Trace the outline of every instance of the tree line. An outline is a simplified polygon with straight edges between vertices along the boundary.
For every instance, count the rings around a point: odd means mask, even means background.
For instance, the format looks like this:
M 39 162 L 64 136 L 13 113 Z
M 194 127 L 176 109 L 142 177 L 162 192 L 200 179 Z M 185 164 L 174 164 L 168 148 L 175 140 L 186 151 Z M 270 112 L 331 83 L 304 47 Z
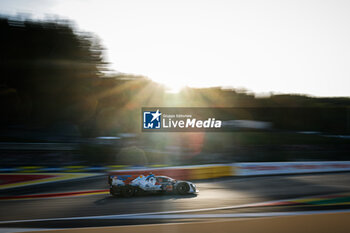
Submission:
M 111 75 L 108 71 L 108 64 L 103 58 L 104 50 L 97 36 L 91 33 L 77 31 L 69 21 L 49 20 L 28 20 L 0 17 L 0 107 L 1 111 L 0 120 L 0 128 L 8 128 L 13 126 L 33 129 L 46 128 L 65 122 L 77 127 L 82 136 L 87 137 L 102 135 L 114 135 L 121 132 L 139 132 L 140 126 L 140 113 L 141 107 L 153 106 L 166 107 L 247 107 L 256 108 L 279 107 L 312 108 L 333 109 L 337 107 L 347 109 L 350 105 L 350 99 L 346 97 L 342 98 L 319 98 L 302 95 L 271 95 L 267 97 L 257 98 L 253 94 L 243 90 L 233 89 L 224 89 L 220 87 L 206 88 L 184 88 L 178 93 L 170 93 L 165 86 L 154 82 L 146 77 L 119 73 Z M 317 124 L 322 126 L 324 121 L 320 121 L 317 115 L 311 112 L 302 116 L 309 119 L 307 124 Z M 327 111 L 323 114 L 331 116 L 325 120 L 335 122 L 340 118 L 344 121 L 343 113 Z M 283 124 L 292 126 L 297 121 L 296 117 L 288 119 L 283 119 Z M 323 128 L 340 128 L 332 123 Z M 278 112 L 275 112 L 275 118 L 281 119 Z M 350 132 L 347 127 L 345 131 Z

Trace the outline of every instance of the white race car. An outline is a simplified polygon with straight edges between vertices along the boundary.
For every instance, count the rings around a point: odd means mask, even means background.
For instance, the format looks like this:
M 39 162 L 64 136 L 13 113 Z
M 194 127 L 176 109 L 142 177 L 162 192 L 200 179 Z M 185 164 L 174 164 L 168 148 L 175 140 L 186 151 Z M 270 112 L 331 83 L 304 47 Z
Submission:
M 156 176 L 152 174 L 147 176 L 141 175 L 136 177 L 132 175 L 112 175 L 108 176 L 108 182 L 110 186 L 110 194 L 114 196 L 118 196 L 131 197 L 138 193 L 142 192 L 163 193 L 177 193 L 182 195 L 187 194 L 195 194 L 199 192 L 196 188 L 196 185 L 191 182 L 187 181 L 178 181 L 169 177 L 165 176 Z

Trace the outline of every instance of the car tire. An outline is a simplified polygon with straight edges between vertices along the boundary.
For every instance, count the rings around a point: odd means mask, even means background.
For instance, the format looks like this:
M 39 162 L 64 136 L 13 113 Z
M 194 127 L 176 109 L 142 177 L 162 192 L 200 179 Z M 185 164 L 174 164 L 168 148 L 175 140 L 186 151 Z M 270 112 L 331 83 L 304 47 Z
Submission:
M 131 186 L 126 186 L 122 188 L 121 193 L 123 197 L 130 197 L 134 196 L 135 192 L 135 189 Z
M 182 195 L 187 194 L 188 194 L 189 190 L 190 192 L 190 187 L 188 183 L 183 182 L 183 183 L 178 184 L 176 188 L 177 192 Z
M 115 188 L 110 188 L 109 192 L 111 193 L 109 194 L 115 197 L 118 196 L 117 192 L 113 189 Z

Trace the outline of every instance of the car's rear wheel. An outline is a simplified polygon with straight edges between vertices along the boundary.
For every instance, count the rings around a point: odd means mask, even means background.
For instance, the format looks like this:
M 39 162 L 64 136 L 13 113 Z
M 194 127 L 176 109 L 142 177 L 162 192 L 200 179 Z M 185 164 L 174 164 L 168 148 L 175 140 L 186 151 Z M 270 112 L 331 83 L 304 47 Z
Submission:
M 120 190 L 118 191 L 119 190 L 114 187 L 110 187 L 109 191 L 111 195 L 115 197 L 120 195 Z
M 131 186 L 125 186 L 124 188 L 123 186 L 121 193 L 123 197 L 130 197 L 134 196 L 135 192 L 135 189 Z
M 176 188 L 177 192 L 182 195 L 186 194 L 190 191 L 190 187 L 188 183 L 183 182 L 183 183 L 178 184 Z

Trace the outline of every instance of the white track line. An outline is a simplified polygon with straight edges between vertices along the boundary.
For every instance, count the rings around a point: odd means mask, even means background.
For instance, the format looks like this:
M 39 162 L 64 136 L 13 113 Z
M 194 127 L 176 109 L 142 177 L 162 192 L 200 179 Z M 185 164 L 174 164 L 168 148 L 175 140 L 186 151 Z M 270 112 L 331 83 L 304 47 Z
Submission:
M 182 210 L 173 211 L 153 212 L 138 213 L 128 214 L 110 215 L 96 216 L 72 217 L 64 218 L 36 219 L 14 220 L 4 221 L 0 221 L 0 224 L 13 223 L 31 222 L 50 221 L 71 220 L 95 219 L 100 219 L 100 217 L 106 218 L 106 219 L 110 218 L 119 217 L 121 218 L 126 217 L 140 216 L 153 215 L 177 214 L 184 213 L 196 212 L 213 211 L 219 210 L 236 209 L 249 207 L 253 207 L 265 205 L 276 202 L 277 201 L 270 201 L 266 202 L 262 202 L 258 203 L 246 204 L 230 206 L 221 207 L 205 208 L 200 209 Z
M 244 213 L 222 214 L 162 214 L 164 215 L 157 214 L 142 214 L 130 216 L 124 215 L 113 215 L 97 216 L 75 217 L 60 218 L 40 219 L 18 220 L 4 221 L 0 221 L 0 224 L 20 223 L 33 222 L 56 221 L 82 220 L 88 220 L 92 219 L 103 220 L 109 220 L 142 219 L 189 219 L 212 218 L 243 218 L 266 217 L 282 216 L 305 215 L 317 214 L 334 213 L 350 213 L 350 209 L 346 209 L 342 210 L 331 210 L 309 211 L 285 212 L 272 212 L 250 213 Z
M 115 220 L 122 219 L 187 219 L 210 218 L 241 218 L 264 217 L 282 216 L 303 215 L 317 214 L 326 213 L 350 213 L 350 209 L 345 209 L 347 210 L 335 210 L 313 211 L 308 211 L 286 212 L 273 212 L 251 213 L 244 213 L 222 214 L 186 214 L 154 215 L 150 215 L 130 216 L 120 217 L 98 218 L 101 219 L 111 219 Z
M 302 198 L 293 198 L 294 199 L 286 199 L 270 201 L 254 203 L 237 205 L 221 207 L 204 208 L 200 209 L 182 210 L 171 211 L 155 212 L 136 213 L 130 214 L 109 215 L 97 216 L 70 217 L 64 218 L 56 218 L 36 219 L 14 220 L 4 221 L 0 221 L 0 224 L 15 223 L 35 222 L 48 221 L 54 221 L 75 220 L 101 219 L 132 219 L 132 217 L 135 217 L 134 219 L 138 219 L 136 217 L 143 216 L 143 218 L 146 216 L 162 216 L 166 215 L 171 216 L 174 214 L 179 214 L 195 212 L 201 212 L 222 210 L 233 209 L 238 209 L 243 208 L 264 206 L 278 202 L 289 202 L 300 199 Z M 231 217 L 239 216 L 239 214 L 225 214 L 226 217 L 233 216 Z M 321 195 L 314 196 L 304 197 L 303 198 L 313 198 L 323 196 Z M 246 214 L 250 215 L 251 214 L 256 214 L 258 215 L 262 213 L 246 213 Z M 299 213 L 314 212 L 315 211 L 304 211 Z M 338 212 L 346 212 L 350 211 L 350 210 L 344 210 Z M 293 212 L 280 212 L 279 213 L 293 213 Z M 199 215 L 202 216 L 214 216 L 212 215 Z M 320 211 L 323 213 L 332 213 L 330 212 L 324 212 Z M 214 214 L 216 217 L 220 215 Z M 271 212 L 273 213 L 277 213 L 279 212 Z M 294 212 L 295 214 L 300 212 Z M 196 214 L 191 216 L 197 216 Z M 333 210 L 336 211 L 338 210 Z M 179 216 L 181 215 L 176 215 Z

